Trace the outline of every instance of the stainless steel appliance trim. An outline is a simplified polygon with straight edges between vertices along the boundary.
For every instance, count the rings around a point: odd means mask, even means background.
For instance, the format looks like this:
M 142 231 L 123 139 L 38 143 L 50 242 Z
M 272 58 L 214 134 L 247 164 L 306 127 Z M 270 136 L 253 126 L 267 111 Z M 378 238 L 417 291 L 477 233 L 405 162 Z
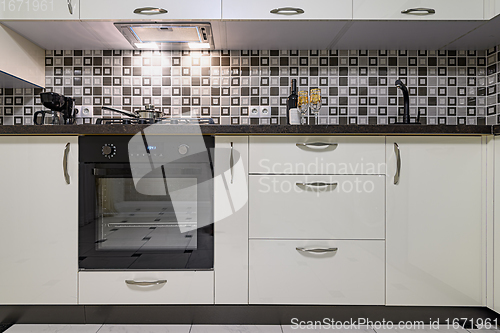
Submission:
M 394 176 L 394 184 L 397 185 L 398 185 L 400 178 L 401 163 L 400 150 L 399 145 L 396 143 L 394 143 L 394 149 L 396 156 L 396 164 L 397 162 L 396 172 Z
M 336 182 L 332 183 L 318 182 L 307 183 L 303 182 L 298 182 L 297 181 L 296 186 L 306 186 L 321 187 L 332 186 L 336 186 L 339 184 Z
M 167 280 L 146 281 L 144 281 L 126 280 L 125 279 L 125 283 L 131 285 L 147 286 L 156 285 L 161 285 L 167 283 Z
M 409 8 L 411 9 L 402 10 L 401 12 L 402 14 L 419 15 L 428 15 L 435 14 L 435 10 L 431 8 Z
M 316 253 L 326 253 L 339 251 L 337 247 L 333 248 L 312 248 L 296 247 L 296 250 L 301 252 Z
M 279 8 L 276 8 L 271 10 L 270 13 L 278 15 L 299 15 L 304 13 L 304 10 L 300 8 L 296 7 L 283 7 Z
M 305 148 L 320 149 L 320 148 L 324 149 L 331 148 L 336 149 L 338 145 L 337 143 L 330 143 L 318 142 L 315 142 L 311 143 L 296 143 L 296 146 L 300 148 Z
M 139 7 L 141 8 L 136 8 L 134 11 L 135 14 L 148 15 L 155 15 L 168 13 L 169 12 L 165 9 L 157 7 Z
M 68 171 L 68 157 L 70 149 L 70 143 L 68 142 L 65 147 L 63 159 L 63 167 L 64 177 L 67 184 L 70 184 L 70 177 Z

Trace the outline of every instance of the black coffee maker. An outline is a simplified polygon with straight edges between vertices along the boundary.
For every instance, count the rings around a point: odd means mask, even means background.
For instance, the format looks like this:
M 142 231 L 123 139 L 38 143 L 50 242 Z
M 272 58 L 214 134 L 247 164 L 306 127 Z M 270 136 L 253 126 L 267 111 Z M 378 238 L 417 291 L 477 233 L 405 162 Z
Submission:
M 68 124 L 74 124 L 76 121 L 76 117 L 77 112 L 75 109 L 75 99 L 61 95 L 57 93 L 51 92 L 41 92 L 40 95 L 42 104 L 52 111 L 38 111 L 34 113 L 34 125 L 43 125 L 45 122 L 45 118 L 46 114 L 52 114 L 52 119 L 51 124 L 57 125 Z

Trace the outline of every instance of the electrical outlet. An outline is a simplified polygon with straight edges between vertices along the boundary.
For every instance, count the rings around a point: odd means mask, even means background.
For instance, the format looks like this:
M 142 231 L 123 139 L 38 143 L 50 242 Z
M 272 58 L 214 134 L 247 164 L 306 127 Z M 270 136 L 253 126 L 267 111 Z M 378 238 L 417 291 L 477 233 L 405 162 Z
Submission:
M 270 106 L 263 106 L 262 107 L 258 106 L 251 106 L 250 109 L 249 116 L 252 118 L 270 118 L 271 116 Z
M 261 110 L 260 112 L 260 107 L 256 106 L 251 106 L 249 110 L 249 117 L 254 118 L 260 118 Z
M 91 106 L 76 106 L 75 108 L 78 112 L 76 115 L 76 117 L 81 117 L 79 118 L 87 117 L 91 117 L 93 114 L 93 107 Z

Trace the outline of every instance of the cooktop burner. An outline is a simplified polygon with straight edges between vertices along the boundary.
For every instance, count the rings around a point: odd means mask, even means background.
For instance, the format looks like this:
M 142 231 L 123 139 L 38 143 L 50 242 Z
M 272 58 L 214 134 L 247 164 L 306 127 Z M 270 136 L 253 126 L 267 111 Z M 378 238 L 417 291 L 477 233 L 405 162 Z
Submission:
M 101 124 L 105 125 L 110 124 L 119 124 L 123 125 L 136 124 L 164 124 L 168 125 L 185 124 L 187 125 L 192 124 L 214 124 L 213 118 L 160 118 L 156 119 L 148 118 L 100 118 L 96 120 L 96 124 L 100 125 Z

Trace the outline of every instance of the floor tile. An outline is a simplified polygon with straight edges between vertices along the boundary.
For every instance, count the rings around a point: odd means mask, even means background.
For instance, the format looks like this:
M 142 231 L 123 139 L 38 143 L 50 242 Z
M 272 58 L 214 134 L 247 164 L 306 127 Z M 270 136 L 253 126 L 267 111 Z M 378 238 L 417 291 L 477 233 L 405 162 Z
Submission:
M 308 326 L 305 324 L 300 326 L 296 325 L 282 325 L 283 333 L 302 332 L 324 332 L 347 333 L 375 333 L 374 330 L 365 326 L 358 328 L 353 327 L 333 328 L 329 325 L 324 325 Z
M 5 333 L 96 333 L 102 325 L 81 325 L 49 324 L 16 324 L 5 331 Z
M 225 326 L 213 325 L 193 325 L 190 333 L 282 333 L 281 327 L 278 325 L 229 325 Z
M 103 325 L 101 329 L 97 333 L 189 333 L 191 325 Z

